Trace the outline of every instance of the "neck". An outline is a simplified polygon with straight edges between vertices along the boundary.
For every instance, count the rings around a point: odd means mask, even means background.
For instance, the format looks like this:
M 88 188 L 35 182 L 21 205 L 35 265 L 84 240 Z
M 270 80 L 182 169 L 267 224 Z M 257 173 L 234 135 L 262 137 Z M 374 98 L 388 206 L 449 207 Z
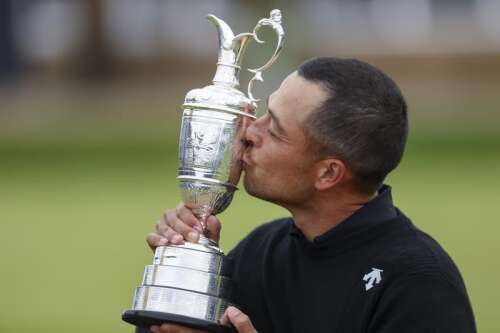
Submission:
M 367 195 L 363 195 L 355 193 L 338 191 L 334 193 L 320 193 L 303 205 L 299 207 L 287 207 L 293 217 L 295 223 L 309 241 L 335 227 L 346 219 L 377 195 L 376 193 Z

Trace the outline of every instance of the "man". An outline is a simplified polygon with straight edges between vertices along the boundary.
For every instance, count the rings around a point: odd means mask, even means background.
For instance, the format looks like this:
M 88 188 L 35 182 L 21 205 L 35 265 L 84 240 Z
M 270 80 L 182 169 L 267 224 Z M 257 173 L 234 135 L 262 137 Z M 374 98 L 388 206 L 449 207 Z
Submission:
M 382 185 L 386 175 L 396 167 L 402 158 L 408 132 L 406 103 L 397 85 L 379 69 L 355 59 L 316 58 L 303 63 L 299 69 L 288 76 L 268 100 L 268 112 L 249 126 L 246 132 L 247 147 L 243 157 L 245 189 L 253 196 L 275 203 L 289 210 L 292 217 L 277 220 L 259 227 L 242 240 L 228 255 L 236 262 L 232 277 L 239 287 L 236 301 L 242 309 L 229 308 L 224 317 L 224 322 L 233 324 L 240 333 L 267 332 L 371 332 L 375 333 L 476 332 L 471 306 L 459 271 L 438 243 L 414 226 L 408 218 L 392 204 L 391 188 Z M 198 240 L 201 223 L 181 204 L 174 210 L 168 211 L 147 240 L 151 247 Z M 195 330 L 165 324 L 152 327 L 153 332 L 200 332 Z M 216 217 L 212 216 L 206 221 L 211 237 L 218 239 L 221 227 Z

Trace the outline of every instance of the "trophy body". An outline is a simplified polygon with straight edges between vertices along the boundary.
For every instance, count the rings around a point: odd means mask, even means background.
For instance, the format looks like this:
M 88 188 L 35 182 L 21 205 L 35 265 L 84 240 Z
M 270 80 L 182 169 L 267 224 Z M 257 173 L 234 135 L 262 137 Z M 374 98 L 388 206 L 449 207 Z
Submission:
M 192 90 L 186 95 L 182 120 L 179 148 L 179 162 L 178 177 L 182 200 L 200 221 L 205 230 L 207 216 L 224 211 L 231 202 L 241 174 L 241 157 L 244 147 L 242 142 L 247 125 L 254 119 L 255 101 L 251 91 L 254 80 L 262 81 L 261 73 L 273 63 L 281 51 L 284 35 L 281 25 L 281 14 L 279 10 L 272 10 L 270 18 L 260 20 L 252 32 L 235 35 L 226 23 L 212 15 L 207 18 L 217 27 L 219 34 L 219 53 L 216 73 L 211 86 Z M 139 327 L 147 329 L 151 326 L 169 322 L 213 332 L 230 332 L 231 327 L 220 324 L 221 317 L 232 302 L 235 287 L 230 278 L 231 262 L 205 232 L 197 243 L 186 242 L 182 245 L 161 246 L 156 249 L 152 265 L 146 266 L 141 285 L 136 289 L 132 309 L 123 312 L 122 319 Z M 262 26 L 271 26 L 278 35 L 277 47 L 271 59 L 262 67 L 248 70 L 255 74 L 249 83 L 248 96 L 237 89 L 241 59 L 248 41 L 253 39 L 260 43 L 257 33 Z

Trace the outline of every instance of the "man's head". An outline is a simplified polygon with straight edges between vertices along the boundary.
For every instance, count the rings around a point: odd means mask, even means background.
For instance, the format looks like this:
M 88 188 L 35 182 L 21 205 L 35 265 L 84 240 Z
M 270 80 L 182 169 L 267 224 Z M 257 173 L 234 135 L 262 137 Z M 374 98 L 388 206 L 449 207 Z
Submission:
M 305 62 L 293 73 L 284 80 L 279 89 L 270 96 L 268 103 L 269 112 L 251 125 L 247 132 L 247 140 L 251 143 L 246 155 L 245 186 L 251 195 L 286 205 L 299 204 L 318 193 L 342 188 L 362 194 L 373 194 L 382 183 L 387 174 L 396 167 L 402 158 L 407 136 L 407 114 L 405 101 L 397 85 L 386 75 L 375 67 L 354 59 L 317 58 Z

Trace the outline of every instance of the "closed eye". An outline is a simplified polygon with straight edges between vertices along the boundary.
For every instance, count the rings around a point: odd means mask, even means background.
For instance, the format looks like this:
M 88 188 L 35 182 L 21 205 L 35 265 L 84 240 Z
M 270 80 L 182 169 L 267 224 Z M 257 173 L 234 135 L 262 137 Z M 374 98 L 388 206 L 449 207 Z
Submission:
M 279 136 L 274 133 L 274 132 L 269 129 L 267 130 L 269 134 L 273 137 L 277 139 L 279 139 Z

